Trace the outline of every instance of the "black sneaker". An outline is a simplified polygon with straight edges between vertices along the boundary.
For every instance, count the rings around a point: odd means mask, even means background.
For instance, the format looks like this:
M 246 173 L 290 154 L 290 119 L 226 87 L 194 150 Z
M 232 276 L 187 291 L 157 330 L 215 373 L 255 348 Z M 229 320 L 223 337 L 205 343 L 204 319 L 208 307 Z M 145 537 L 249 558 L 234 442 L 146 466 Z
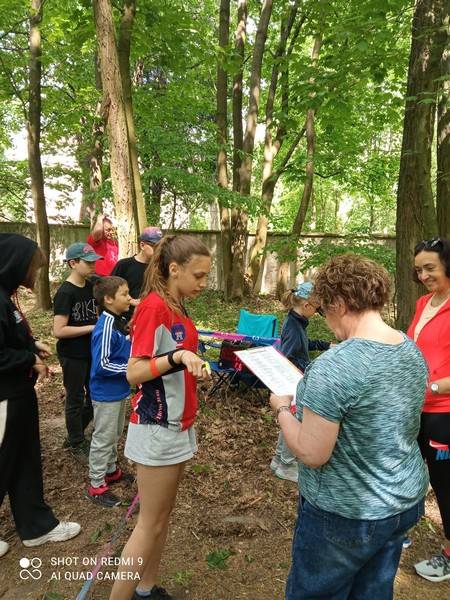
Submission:
M 108 508 L 120 505 L 121 503 L 120 499 L 110 492 L 110 491 L 106 485 L 104 485 L 97 488 L 90 486 L 89 490 L 85 494 L 85 496 L 94 503 L 104 507 Z
M 74 458 L 84 465 L 89 465 L 89 456 L 90 448 L 89 443 L 85 440 L 86 441 L 76 446 L 70 446 L 69 451 Z
M 117 467 L 115 473 L 105 474 L 105 480 L 106 484 L 110 484 L 125 481 L 128 483 L 135 483 L 136 480 L 134 475 L 123 471 Z
M 135 590 L 132 600 L 145 600 L 149 599 L 154 600 L 178 600 L 178 598 L 174 596 L 169 594 L 164 588 L 155 586 L 151 589 L 150 595 L 145 596 L 139 595 Z

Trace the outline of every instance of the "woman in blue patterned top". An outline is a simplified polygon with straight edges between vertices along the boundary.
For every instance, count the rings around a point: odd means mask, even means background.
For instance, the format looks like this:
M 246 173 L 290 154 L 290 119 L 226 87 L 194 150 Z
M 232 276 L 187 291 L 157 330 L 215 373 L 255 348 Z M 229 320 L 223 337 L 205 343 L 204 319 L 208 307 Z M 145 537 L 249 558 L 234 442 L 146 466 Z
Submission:
M 328 325 L 342 343 L 317 358 L 308 368 L 297 389 L 297 419 L 289 411 L 290 397 L 270 396 L 287 444 L 299 460 L 299 483 L 301 494 L 293 545 L 293 561 L 286 588 L 286 600 L 341 600 L 365 598 L 387 600 L 393 598 L 393 584 L 401 554 L 404 535 L 423 514 L 428 478 L 417 443 L 417 439 L 428 374 L 426 362 L 414 342 L 401 332 L 394 330 L 383 321 L 380 312 L 389 298 L 391 278 L 382 266 L 373 261 L 347 253 L 331 259 L 318 271 L 310 301 L 322 307 Z

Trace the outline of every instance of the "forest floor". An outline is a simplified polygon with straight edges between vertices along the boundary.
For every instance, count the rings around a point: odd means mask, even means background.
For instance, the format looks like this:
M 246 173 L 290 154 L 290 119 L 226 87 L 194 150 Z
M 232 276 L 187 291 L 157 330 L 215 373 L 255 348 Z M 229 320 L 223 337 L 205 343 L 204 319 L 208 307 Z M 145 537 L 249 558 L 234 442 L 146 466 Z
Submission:
M 183 600 L 282 600 L 290 562 L 291 544 L 298 498 L 297 485 L 277 479 L 269 468 L 278 433 L 268 402 L 234 393 L 207 398 L 207 384 L 199 384 L 200 409 L 196 426 L 199 452 L 187 467 L 171 522 L 167 544 L 160 571 L 159 583 Z M 78 537 L 63 543 L 48 544 L 35 548 L 25 548 L 17 537 L 7 499 L 0 509 L 0 537 L 11 545 L 10 551 L 0 559 L 0 599 L 5 600 L 75 600 L 93 566 L 123 519 L 136 491 L 134 487 L 117 486 L 117 495 L 124 499 L 126 505 L 106 510 L 89 502 L 84 496 L 88 483 L 88 468 L 79 464 L 61 446 L 64 435 L 64 393 L 60 369 L 55 356 L 49 364 L 55 375 L 50 382 L 38 386 L 45 496 L 59 519 L 78 521 L 83 527 Z M 413 564 L 435 552 L 441 544 L 442 530 L 434 497 L 431 491 L 427 498 L 427 515 L 411 533 L 412 546 L 404 551 L 395 583 L 395 600 L 442 600 L 450 598 L 450 582 L 432 584 L 415 575 Z M 126 523 L 110 554 L 111 562 L 102 568 L 87 597 L 93 600 L 107 600 L 111 587 L 111 575 L 115 572 L 114 557 L 118 557 L 136 521 L 137 508 Z M 25 298 L 24 307 L 37 338 L 51 340 L 51 314 L 34 318 Z M 123 460 L 122 466 L 129 470 L 133 468 Z

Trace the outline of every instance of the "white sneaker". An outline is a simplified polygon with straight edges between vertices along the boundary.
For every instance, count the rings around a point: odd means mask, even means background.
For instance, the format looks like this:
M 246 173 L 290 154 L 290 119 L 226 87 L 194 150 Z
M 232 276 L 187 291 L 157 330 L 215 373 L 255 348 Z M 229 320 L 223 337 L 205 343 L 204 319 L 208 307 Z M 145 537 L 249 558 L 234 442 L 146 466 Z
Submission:
M 41 545 L 50 541 L 55 542 L 65 541 L 77 536 L 82 527 L 77 523 L 73 522 L 60 522 L 55 528 L 46 534 L 37 538 L 29 540 L 23 540 L 23 544 L 27 547 L 32 547 Z
M 279 464 L 275 472 L 276 477 L 281 479 L 290 481 L 298 483 L 298 468 L 296 464 L 294 464 L 286 468 Z
M 8 552 L 9 548 L 9 544 L 2 540 L 0 540 L 0 557 L 4 555 Z

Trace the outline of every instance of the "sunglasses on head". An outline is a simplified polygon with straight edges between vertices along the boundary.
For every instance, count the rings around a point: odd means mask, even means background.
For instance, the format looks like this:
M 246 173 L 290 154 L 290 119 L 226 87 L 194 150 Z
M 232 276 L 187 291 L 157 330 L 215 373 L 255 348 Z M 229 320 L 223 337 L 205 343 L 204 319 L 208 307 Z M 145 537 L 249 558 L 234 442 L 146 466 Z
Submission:
M 416 245 L 414 249 L 415 254 L 424 249 L 428 249 L 435 248 L 439 245 L 443 246 L 442 245 L 442 240 L 439 238 L 433 238 L 429 240 L 423 240 L 416 244 Z

